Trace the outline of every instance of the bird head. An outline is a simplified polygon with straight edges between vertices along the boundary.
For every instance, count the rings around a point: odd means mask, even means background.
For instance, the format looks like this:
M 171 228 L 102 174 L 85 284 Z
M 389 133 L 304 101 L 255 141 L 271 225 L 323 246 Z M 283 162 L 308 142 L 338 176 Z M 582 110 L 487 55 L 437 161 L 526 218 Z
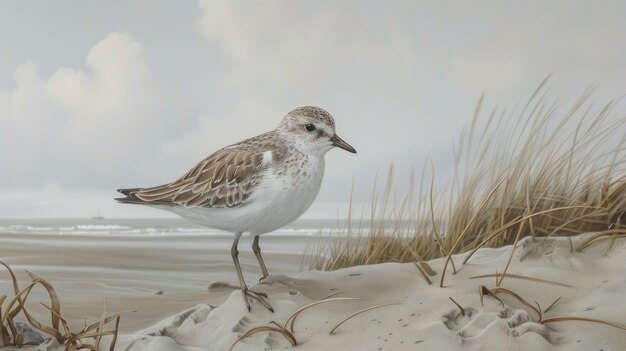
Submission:
M 318 107 L 310 106 L 303 106 L 295 109 L 289 112 L 283 119 L 277 130 L 279 134 L 293 142 L 295 146 L 299 151 L 316 156 L 320 157 L 334 147 L 340 148 L 352 153 L 356 153 L 355 149 L 339 137 L 335 131 L 335 123 L 333 117 L 326 111 Z

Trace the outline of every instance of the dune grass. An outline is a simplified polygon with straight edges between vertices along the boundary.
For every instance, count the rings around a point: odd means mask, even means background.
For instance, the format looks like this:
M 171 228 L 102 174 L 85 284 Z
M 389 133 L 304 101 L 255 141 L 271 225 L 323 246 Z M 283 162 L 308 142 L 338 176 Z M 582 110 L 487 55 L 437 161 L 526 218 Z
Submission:
M 53 338 L 68 351 L 79 350 L 87 350 L 98 351 L 104 348 L 103 336 L 110 336 L 109 347 L 111 351 L 115 349 L 121 315 L 125 312 L 108 315 L 106 308 L 106 304 L 100 321 L 85 326 L 81 330 L 74 332 L 70 329 L 69 324 L 62 315 L 60 301 L 54 288 L 48 281 L 30 272 L 26 272 L 32 281 L 24 288 L 20 290 L 17 278 L 10 266 L 0 260 L 0 265 L 4 266 L 8 272 L 11 279 L 15 295 L 11 299 L 4 295 L 0 296 L 0 333 L 4 346 L 15 346 L 20 348 L 26 346 L 35 346 L 35 343 L 25 341 L 24 335 L 19 332 L 16 326 L 16 320 L 21 313 L 26 321 L 35 329 Z M 36 318 L 26 307 L 26 300 L 33 289 L 38 285 L 42 287 L 49 297 L 49 304 L 40 303 L 50 314 L 50 324 L 44 323 Z M 106 330 L 105 326 L 114 323 L 113 329 Z M 3 305 L 6 300 L 6 309 Z
M 354 221 L 352 199 L 350 203 L 349 216 L 342 230 L 313 248 L 309 269 L 332 270 L 351 266 L 389 262 L 416 262 L 425 277 L 432 274 L 424 261 L 447 256 L 446 267 L 456 270 L 455 262 L 450 259 L 452 254 L 469 251 L 464 264 L 479 247 L 498 247 L 515 243 L 525 236 L 541 237 L 574 235 L 586 232 L 598 232 L 596 240 L 614 239 L 625 235 L 621 224 L 626 218 L 626 112 L 617 110 L 619 100 L 597 105 L 591 101 L 592 89 L 586 90 L 574 101 L 552 98 L 549 77 L 542 82 L 523 107 L 508 111 L 495 108 L 487 113 L 483 111 L 483 97 L 479 101 L 468 129 L 463 132 L 454 148 L 454 170 L 452 178 L 444 187 L 435 183 L 435 171 L 425 166 L 416 186 L 412 176 L 408 192 L 399 200 L 392 192 L 394 172 L 390 166 L 384 192 L 373 192 L 368 217 L 361 215 L 360 221 Z M 445 268 L 439 285 L 444 286 Z

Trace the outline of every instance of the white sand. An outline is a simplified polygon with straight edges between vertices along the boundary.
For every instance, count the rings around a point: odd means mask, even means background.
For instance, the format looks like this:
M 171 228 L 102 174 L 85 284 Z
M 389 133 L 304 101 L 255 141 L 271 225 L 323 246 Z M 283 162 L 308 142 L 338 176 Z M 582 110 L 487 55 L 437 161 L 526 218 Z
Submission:
M 238 337 L 253 327 L 267 325 L 271 320 L 282 324 L 295 309 L 331 293 L 341 291 L 340 297 L 361 297 L 367 300 L 330 302 L 307 309 L 296 320 L 294 331 L 299 350 L 536 350 L 626 350 L 626 331 L 606 325 L 579 321 L 567 321 L 541 325 L 533 311 L 503 294 L 505 309 L 493 298 L 486 297 L 482 307 L 478 292 L 480 284 L 495 287 L 495 278 L 468 279 L 473 276 L 502 272 L 510 251 L 510 246 L 498 249 L 481 249 L 466 266 L 461 266 L 463 255 L 454 256 L 459 270 L 455 276 L 450 269 L 445 282 L 446 288 L 439 288 L 438 284 L 443 264 L 442 258 L 428 262 L 437 273 L 429 286 L 413 264 L 386 264 L 355 267 L 332 272 L 306 272 L 291 277 L 276 275 L 253 289 L 268 293 L 270 302 L 277 311 L 274 315 L 255 303 L 251 314 L 246 311 L 239 292 L 234 292 L 226 302 L 218 307 L 201 304 L 133 335 L 122 336 L 118 349 L 154 351 L 199 350 L 228 350 Z M 536 301 L 545 309 L 558 298 L 562 299 L 543 317 L 572 316 L 602 319 L 626 325 L 626 240 L 618 240 L 608 253 L 609 240 L 597 244 L 580 253 L 571 253 L 569 239 L 563 238 L 533 241 L 529 237 L 521 242 L 508 273 L 545 279 L 575 286 L 570 288 L 552 284 L 506 278 L 501 286 L 511 289 L 531 302 Z M 245 339 L 235 346 L 233 350 L 281 350 L 292 348 L 281 334 L 262 332 Z M 363 308 L 386 302 L 398 302 L 402 304 L 383 307 L 363 313 L 346 322 L 333 335 L 329 335 L 330 329 L 346 316 Z M 466 315 L 462 316 L 449 297 L 453 298 L 465 309 Z M 589 235 L 571 238 L 574 246 Z
M 461 266 L 463 255 L 454 256 L 459 272 L 454 276 L 450 268 L 443 289 L 438 286 L 443 260 L 439 259 L 428 262 L 438 274 L 432 277 L 433 285 L 428 285 L 414 264 L 386 264 L 355 267 L 332 272 L 307 272 L 292 276 L 276 275 L 253 289 L 268 293 L 270 302 L 277 311 L 273 315 L 256 302 L 251 314 L 245 309 L 239 291 L 234 292 L 220 307 L 201 304 L 164 320 L 145 330 L 119 337 L 117 350 L 156 351 L 203 350 L 228 350 L 238 337 L 252 328 L 276 321 L 281 324 L 299 307 L 332 293 L 341 291 L 337 297 L 362 297 L 366 300 L 328 302 L 307 309 L 295 320 L 294 333 L 298 343 L 297 350 L 599 350 L 626 350 L 626 331 L 606 325 L 579 321 L 567 321 L 541 325 L 534 311 L 503 294 L 505 309 L 493 298 L 486 296 L 482 307 L 477 289 L 483 284 L 493 289 L 496 278 L 468 279 L 473 276 L 502 272 L 510 252 L 510 247 L 479 250 L 467 265 Z M 512 290 L 531 302 L 536 301 L 545 309 L 558 298 L 562 298 L 543 317 L 572 316 L 600 319 L 626 325 L 626 240 L 618 239 L 609 251 L 609 240 L 592 246 L 580 253 L 572 253 L 569 239 L 564 238 L 532 240 L 528 238 L 521 242 L 508 273 L 545 279 L 575 286 L 571 288 L 552 284 L 506 278 L 501 286 Z M 288 350 L 293 348 L 281 334 L 261 332 L 247 338 L 236 345 L 232 350 Z M 329 335 L 329 331 L 338 321 L 363 308 L 385 302 L 397 302 L 401 304 L 378 308 L 355 316 Z M 36 349 L 54 351 L 63 349 L 49 340 L 46 345 Z M 448 297 L 455 299 L 466 311 L 464 317 Z M 574 247 L 589 235 L 571 238 Z

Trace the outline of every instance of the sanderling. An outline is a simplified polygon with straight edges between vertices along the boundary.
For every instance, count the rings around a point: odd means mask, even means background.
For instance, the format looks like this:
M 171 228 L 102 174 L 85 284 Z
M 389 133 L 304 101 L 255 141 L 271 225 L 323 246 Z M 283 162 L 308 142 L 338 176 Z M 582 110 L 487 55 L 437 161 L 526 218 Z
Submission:
M 250 312 L 249 298 L 258 300 L 272 312 L 272 308 L 264 299 L 268 295 L 248 290 L 239 263 L 237 246 L 242 233 L 249 233 L 254 236 L 252 249 L 260 265 L 264 280 L 268 275 L 259 246 L 259 235 L 278 229 L 300 217 L 310 206 L 319 192 L 325 167 L 324 155 L 335 146 L 356 154 L 355 149 L 335 134 L 335 121 L 329 113 L 318 107 L 307 106 L 295 109 L 287 114 L 276 129 L 221 149 L 201 161 L 180 178 L 168 184 L 146 188 L 118 189 L 127 197 L 115 199 L 123 203 L 146 205 L 170 211 L 192 221 L 208 227 L 234 233 L 235 237 L 231 251 L 245 304 Z

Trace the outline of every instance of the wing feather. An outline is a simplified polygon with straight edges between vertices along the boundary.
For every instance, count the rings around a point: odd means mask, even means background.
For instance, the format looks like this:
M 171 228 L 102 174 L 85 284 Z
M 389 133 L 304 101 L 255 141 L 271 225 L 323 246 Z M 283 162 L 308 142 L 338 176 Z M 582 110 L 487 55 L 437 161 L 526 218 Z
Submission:
M 246 202 L 256 187 L 258 181 L 267 165 L 263 163 L 263 153 L 249 148 L 229 147 L 216 152 L 200 162 L 182 177 L 171 183 L 159 186 L 137 190 L 132 194 L 138 199 L 147 204 L 161 204 L 182 205 L 188 207 L 202 206 L 207 207 L 236 207 Z

